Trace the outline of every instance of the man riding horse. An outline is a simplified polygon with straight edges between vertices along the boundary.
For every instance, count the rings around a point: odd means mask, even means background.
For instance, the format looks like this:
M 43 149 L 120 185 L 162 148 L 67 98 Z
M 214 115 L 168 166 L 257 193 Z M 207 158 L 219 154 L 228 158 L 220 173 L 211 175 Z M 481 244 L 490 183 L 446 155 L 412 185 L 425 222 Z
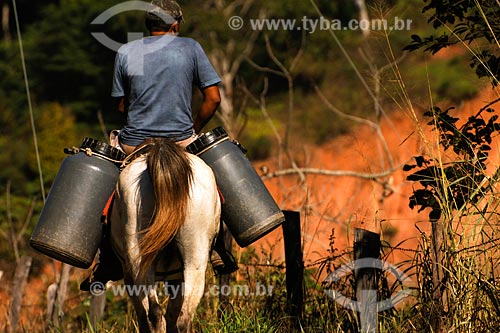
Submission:
M 184 148 L 195 140 L 202 129 L 214 115 L 220 103 L 220 96 L 218 85 L 221 81 L 199 43 L 193 39 L 178 36 L 183 17 L 181 7 L 174 0 L 153 0 L 151 4 L 153 9 L 147 12 L 145 22 L 151 36 L 125 44 L 120 49 L 115 58 L 113 85 L 111 95 L 115 99 L 118 110 L 127 115 L 126 123 L 119 133 L 117 147 L 130 155 L 140 144 L 151 138 L 159 137 L 170 139 Z M 110 280 L 118 280 L 122 278 L 121 267 L 107 240 L 107 235 L 100 249 L 99 262 L 91 275 L 82 282 L 79 289 L 88 291 L 93 282 L 105 283 Z M 237 265 L 230 253 L 224 247 L 223 239 L 218 236 L 211 258 L 212 265 L 216 274 L 227 274 L 237 270 Z M 203 101 L 194 121 L 191 108 L 193 84 L 199 89 L 203 96 Z

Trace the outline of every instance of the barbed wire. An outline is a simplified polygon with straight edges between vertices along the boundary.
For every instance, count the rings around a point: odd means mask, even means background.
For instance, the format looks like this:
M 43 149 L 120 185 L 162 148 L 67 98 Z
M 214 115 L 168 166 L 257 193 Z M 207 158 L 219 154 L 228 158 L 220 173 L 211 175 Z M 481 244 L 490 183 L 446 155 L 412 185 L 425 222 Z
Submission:
M 399 247 L 396 246 L 396 247 L 389 245 L 382 245 L 383 250 L 384 249 L 387 249 L 396 250 L 404 252 L 411 252 L 416 253 L 420 251 L 416 249 L 412 249 Z

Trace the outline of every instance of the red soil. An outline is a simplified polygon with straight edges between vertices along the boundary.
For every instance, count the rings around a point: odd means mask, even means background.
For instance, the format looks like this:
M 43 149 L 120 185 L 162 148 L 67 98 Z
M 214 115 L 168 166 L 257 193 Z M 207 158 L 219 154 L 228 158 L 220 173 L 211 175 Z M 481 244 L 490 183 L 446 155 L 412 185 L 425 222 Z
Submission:
M 381 179 L 387 182 L 388 189 L 384 190 L 382 186 L 374 181 L 348 176 L 336 177 L 321 175 L 306 175 L 307 179 L 305 189 L 301 186 L 297 174 L 266 180 L 266 185 L 282 209 L 300 211 L 304 255 L 306 265 L 328 255 L 329 237 L 335 229 L 335 246 L 339 253 L 353 246 L 353 228 L 362 228 L 381 233 L 382 240 L 388 241 L 392 247 L 402 242 L 398 247 L 405 249 L 416 249 L 419 231 L 429 232 L 428 211 L 418 212 L 409 208 L 409 198 L 412 193 L 412 184 L 404 178 L 409 174 L 402 171 L 402 166 L 407 163 L 414 163 L 413 157 L 427 152 L 437 146 L 435 134 L 419 119 L 423 136 L 419 132 L 418 125 L 408 112 L 398 111 L 382 121 L 381 129 L 393 161 L 394 172 Z M 319 147 L 308 146 L 300 147 L 306 157 L 302 158 L 301 167 L 315 168 L 327 170 L 348 170 L 364 173 L 378 173 L 391 169 L 381 150 L 380 142 L 372 129 L 367 126 L 360 126 L 350 134 L 338 138 Z M 462 118 L 474 114 L 487 103 L 499 97 L 499 92 L 487 87 L 477 98 L 450 112 L 452 116 Z M 266 252 L 273 249 L 273 259 L 284 260 L 282 233 L 280 227 L 254 244 L 257 248 L 262 247 Z M 413 255 L 411 251 L 394 251 L 389 261 L 398 262 L 409 258 Z M 277 170 L 277 159 L 255 163 L 258 170 L 264 165 L 272 172 Z M 495 143 L 491 155 L 490 166 L 498 165 L 498 147 Z M 397 231 L 394 236 L 383 231 L 393 228 Z M 447 152 L 441 152 L 445 161 Z

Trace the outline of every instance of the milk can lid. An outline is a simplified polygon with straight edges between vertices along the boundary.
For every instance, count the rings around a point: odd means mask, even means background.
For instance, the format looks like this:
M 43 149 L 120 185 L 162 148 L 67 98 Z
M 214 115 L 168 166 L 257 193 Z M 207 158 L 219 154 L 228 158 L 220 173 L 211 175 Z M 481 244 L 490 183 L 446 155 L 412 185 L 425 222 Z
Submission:
M 80 147 L 82 149 L 90 148 L 94 152 L 105 156 L 114 160 L 121 161 L 126 157 L 125 153 L 116 148 L 115 148 L 110 145 L 92 138 L 87 137 L 82 140 Z
M 223 127 L 218 127 L 202 135 L 196 140 L 186 147 L 187 151 L 193 154 L 197 154 L 209 146 L 218 141 L 227 137 L 228 135 L 226 131 L 225 131 Z

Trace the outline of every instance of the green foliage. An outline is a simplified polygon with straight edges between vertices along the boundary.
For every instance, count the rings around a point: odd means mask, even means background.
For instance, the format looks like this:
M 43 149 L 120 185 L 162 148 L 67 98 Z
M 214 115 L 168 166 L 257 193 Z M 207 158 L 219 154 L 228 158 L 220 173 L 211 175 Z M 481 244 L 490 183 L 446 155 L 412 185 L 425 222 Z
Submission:
M 39 151 L 42 167 L 42 172 L 47 192 L 52 183 L 64 157 L 63 148 L 79 144 L 80 139 L 77 135 L 74 117 L 70 109 L 62 107 L 59 103 L 49 103 L 41 106 L 37 116 L 35 117 Z M 32 194 L 40 192 L 40 183 L 31 180 L 38 180 L 39 173 L 36 154 L 33 141 L 15 140 L 19 137 L 31 137 L 31 131 L 29 127 L 18 124 L 17 120 L 12 119 L 7 133 L 0 137 L 0 147 L 5 153 L 0 156 L 0 162 L 5 166 L 0 171 L 0 188 L 10 181 L 13 185 L 13 192 L 18 194 L 27 192 Z
M 448 114 L 452 108 L 445 110 L 435 107 L 424 115 L 432 119 L 428 122 L 437 133 L 442 151 L 451 153 L 448 162 L 444 162 L 441 154 L 434 156 L 417 156 L 414 164 L 404 166 L 404 171 L 416 170 L 406 178 L 418 184 L 420 188 L 415 189 L 410 199 L 410 208 L 419 207 L 419 211 L 430 208 L 429 219 L 432 223 L 432 234 L 429 239 L 423 232 L 416 254 L 414 266 L 418 283 L 419 294 L 416 305 L 417 327 L 419 331 L 431 328 L 438 331 L 467 326 L 470 332 L 497 331 L 500 323 L 490 314 L 498 311 L 498 296 L 499 285 L 495 273 L 499 254 L 495 246 L 491 247 L 488 243 L 498 240 L 497 221 L 498 199 L 493 190 L 499 179 L 500 169 L 490 176 L 487 172 L 487 164 L 493 139 L 498 136 L 500 129 L 497 116 L 491 106 L 499 100 L 495 100 L 470 117 L 461 126 L 457 126 L 459 119 Z
M 267 124 L 266 119 L 260 115 L 260 111 L 250 108 L 249 108 L 245 115 L 253 120 L 248 122 L 242 135 L 240 141 L 247 150 L 247 156 L 252 160 L 256 160 L 268 158 L 271 154 L 273 148 L 276 144 L 274 134 L 270 125 Z M 276 123 L 272 125 L 279 129 L 280 123 Z
M 64 148 L 78 145 L 80 140 L 75 129 L 75 121 L 74 116 L 69 108 L 65 108 L 57 103 L 51 103 L 41 106 L 36 122 L 38 127 L 38 131 L 37 135 L 39 146 L 39 152 L 42 163 L 42 170 L 44 177 L 45 185 L 50 187 L 59 169 L 60 164 L 65 157 L 63 150 Z M 29 167 L 33 174 L 37 174 L 37 165 L 35 152 L 33 148 L 29 153 L 28 158 Z
M 491 246 L 488 240 L 498 239 L 497 226 L 492 226 L 487 221 L 496 218 L 489 212 L 481 212 L 477 209 L 464 218 L 459 218 L 458 221 L 444 223 L 443 237 L 444 241 L 439 250 L 443 259 L 436 263 L 435 251 L 436 244 L 432 239 L 422 232 L 412 267 L 415 271 L 415 280 L 418 284 L 418 295 L 412 309 L 412 324 L 416 332 L 436 331 L 438 326 L 443 331 L 478 332 L 497 332 L 500 328 L 500 323 L 498 319 L 500 299 L 500 283 L 495 272 L 498 268 L 498 246 Z M 436 281 L 436 274 L 441 267 L 445 273 L 441 280 Z M 457 228 L 453 223 L 472 227 L 465 233 L 462 228 Z M 498 208 L 495 203 L 493 210 Z
M 500 17 L 500 9 L 496 0 L 477 1 L 473 0 L 459 1 L 425 0 L 427 4 L 422 11 L 426 12 L 430 10 L 431 14 L 429 21 L 432 25 L 434 29 L 440 31 L 439 37 L 434 35 L 422 37 L 416 34 L 412 35 L 412 42 L 404 49 L 411 50 L 423 49 L 434 54 L 444 48 L 458 44 L 467 44 L 478 43 L 481 47 L 481 51 L 477 52 L 471 61 L 471 67 L 475 68 L 476 74 L 480 77 L 489 77 L 494 85 L 498 84 L 500 76 L 500 57 L 498 54 L 498 43 L 497 38 L 500 34 L 500 26 L 498 18 Z
M 0 197 L 0 258 L 13 262 L 15 261 L 14 252 L 12 245 L 12 240 L 13 234 L 19 240 L 18 246 L 21 255 L 25 254 L 28 250 L 28 240 L 33 230 L 35 223 L 35 217 L 41 210 L 42 202 L 33 198 L 28 198 L 24 196 L 20 196 L 9 193 L 3 193 Z
M 432 160 L 423 156 L 416 156 L 416 164 L 404 166 L 403 171 L 409 171 L 415 168 L 420 169 L 408 176 L 407 180 L 420 183 L 423 188 L 415 190 L 410 199 L 410 208 L 421 206 L 419 211 L 429 207 L 431 211 L 429 216 L 432 222 L 440 218 L 443 205 L 451 202 L 451 209 L 460 210 L 466 205 L 474 205 L 490 191 L 489 186 L 481 184 L 485 174 L 487 161 L 491 148 L 492 138 L 500 133 L 500 126 L 497 115 L 493 115 L 487 119 L 483 119 L 483 112 L 491 114 L 495 111 L 488 106 L 471 117 L 461 126 L 457 127 L 458 118 L 452 117 L 449 112 L 453 107 L 443 111 L 438 106 L 423 115 L 431 118 L 428 124 L 432 126 L 439 134 L 440 143 L 445 151 L 451 148 L 456 155 L 456 160 L 445 166 L 441 161 Z
M 483 82 L 478 82 L 477 77 L 472 73 L 467 71 L 464 65 L 466 61 L 463 56 L 446 59 L 437 59 L 430 62 L 426 68 L 418 67 L 411 69 L 407 72 L 412 74 L 412 79 L 415 82 L 428 82 L 428 89 L 432 92 L 432 96 L 439 100 L 446 100 L 452 103 L 460 103 L 475 97 L 486 84 Z M 424 88 L 422 85 L 420 88 Z
M 419 331 L 442 331 L 493 332 L 498 331 L 499 323 L 495 315 L 498 311 L 498 280 L 495 272 L 498 267 L 498 252 L 495 246 L 491 247 L 489 243 L 498 240 L 497 221 L 498 199 L 493 189 L 498 182 L 500 173 L 498 167 L 492 176 L 488 174 L 488 160 L 492 142 L 500 130 L 497 116 L 491 106 L 499 100 L 494 100 L 459 125 L 459 119 L 450 115 L 451 108 L 444 110 L 434 107 L 423 115 L 431 119 L 428 123 L 436 132 L 441 152 L 430 156 L 417 156 L 414 164 L 404 166 L 404 171 L 415 170 L 406 178 L 418 185 L 410 199 L 410 208 L 419 207 L 419 211 L 430 208 L 429 219 L 432 223 L 431 238 L 422 232 L 414 263 L 419 293 L 415 307 L 415 328 Z M 441 31 L 441 36 L 421 37 L 417 35 L 412 36 L 413 42 L 405 48 L 411 50 L 423 48 L 433 54 L 446 47 L 463 42 L 475 54 L 471 64 L 479 77 L 488 76 L 495 86 L 498 82 L 498 49 L 496 37 L 500 31 L 498 24 L 499 5 L 494 1 L 442 1 L 430 0 L 424 11 L 433 11 L 430 21 L 435 29 Z M 471 49 L 479 46 L 480 52 Z M 447 151 L 447 161 L 443 157 Z
M 0 81 L 0 133 L 4 133 L 4 132 L 12 122 L 19 121 L 20 119 L 27 119 L 27 117 L 22 117 L 21 112 L 26 106 L 26 98 L 21 66 L 19 50 L 15 44 L 14 44 L 3 41 L 0 44 L 0 68 L 0 77 L 3 77 Z
M 102 30 L 102 26 L 93 26 L 89 23 L 106 9 L 112 6 L 116 1 L 71 0 L 48 5 L 43 10 L 44 19 L 31 25 L 25 35 L 26 54 L 29 73 L 32 79 L 32 87 L 36 98 L 48 101 L 56 101 L 71 107 L 80 120 L 96 121 L 95 112 L 107 105 L 111 88 L 111 76 L 114 58 L 114 53 L 96 41 L 91 35 L 92 29 Z M 107 30 L 113 32 L 113 27 L 111 23 Z

